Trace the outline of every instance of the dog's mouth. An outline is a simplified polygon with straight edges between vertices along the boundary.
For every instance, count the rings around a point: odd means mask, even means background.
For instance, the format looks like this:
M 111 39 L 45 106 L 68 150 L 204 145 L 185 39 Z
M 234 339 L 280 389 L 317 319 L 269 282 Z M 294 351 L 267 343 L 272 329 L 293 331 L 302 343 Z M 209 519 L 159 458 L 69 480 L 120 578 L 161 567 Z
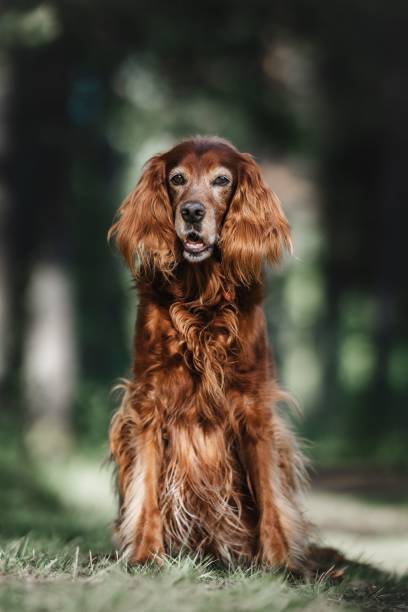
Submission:
M 190 232 L 187 236 L 183 243 L 183 247 L 184 249 L 183 254 L 185 258 L 189 261 L 199 262 L 203 260 L 208 257 L 212 253 L 213 249 L 213 245 L 206 244 L 198 234 L 194 232 Z

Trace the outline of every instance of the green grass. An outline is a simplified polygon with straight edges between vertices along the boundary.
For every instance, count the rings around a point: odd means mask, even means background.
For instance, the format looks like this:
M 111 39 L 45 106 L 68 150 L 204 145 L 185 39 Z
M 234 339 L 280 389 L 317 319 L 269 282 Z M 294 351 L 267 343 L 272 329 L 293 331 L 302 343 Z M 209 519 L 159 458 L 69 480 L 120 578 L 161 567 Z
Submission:
M 295 582 L 285 575 L 253 569 L 229 571 L 217 569 L 209 561 L 202 562 L 186 557 L 167 560 L 163 568 L 148 566 L 129 568 L 126 563 L 106 555 L 95 555 L 82 544 L 64 545 L 56 540 L 38 540 L 31 536 L 9 542 L 0 548 L 0 610 L 6 612 L 45 612 L 59 610 L 66 612 L 135 612 L 211 611 L 217 612 L 234 610 L 248 612 L 299 610 L 323 611 L 338 610 L 408 610 L 408 584 L 406 580 L 393 578 L 370 567 L 351 563 L 346 570 L 341 582 L 334 584 L 325 576 L 303 582 Z
M 209 561 L 201 562 L 190 557 L 167 559 L 162 569 L 152 565 L 129 568 L 125 562 L 108 554 L 96 554 L 88 548 L 86 540 L 66 544 L 55 538 L 37 538 L 33 535 L 5 542 L 0 547 L 0 612 L 45 612 L 59 610 L 66 612 L 151 612 L 246 611 L 250 612 L 294 610 L 328 611 L 333 610 L 408 610 L 408 578 L 398 578 L 367 565 L 350 562 L 344 563 L 341 578 L 335 581 L 327 575 L 316 576 L 302 582 L 282 573 L 262 571 L 255 568 L 247 570 L 222 570 Z
M 157 611 L 207 611 L 240 610 L 245 611 L 278 610 L 330 610 L 342 600 L 341 591 L 320 580 L 309 583 L 292 585 L 284 576 L 255 570 L 239 571 L 222 571 L 211 566 L 210 562 L 199 562 L 189 558 L 169 559 L 161 569 L 147 566 L 129 569 L 124 562 L 104 556 L 95 557 L 92 552 L 78 546 L 62 546 L 56 541 L 40 541 L 29 538 L 24 538 L 7 544 L 0 552 L 0 609 L 6 611 L 28 610 L 38 612 L 51 610 L 104 612 L 109 611 L 121 612 L 139 610 L 144 612 Z

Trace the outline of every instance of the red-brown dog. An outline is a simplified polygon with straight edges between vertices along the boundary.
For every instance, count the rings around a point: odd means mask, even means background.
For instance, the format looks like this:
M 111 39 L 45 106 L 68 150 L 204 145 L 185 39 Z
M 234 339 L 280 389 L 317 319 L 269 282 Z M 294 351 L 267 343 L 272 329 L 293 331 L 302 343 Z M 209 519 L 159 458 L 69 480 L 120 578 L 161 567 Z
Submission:
M 118 470 L 120 505 L 116 528 L 118 545 L 131 562 L 143 562 L 181 551 L 212 555 L 224 562 L 262 563 L 268 566 L 298 567 L 308 546 L 307 528 L 298 499 L 304 482 L 303 460 L 293 437 L 277 411 L 275 404 L 286 397 L 277 384 L 267 344 L 263 310 L 262 261 L 277 263 L 284 248 L 291 249 L 289 226 L 276 197 L 267 187 L 252 156 L 240 153 L 226 141 L 210 138 L 198 138 L 182 142 L 166 153 L 150 159 L 138 184 L 120 207 L 118 220 L 109 231 L 136 279 L 140 298 L 136 328 L 132 379 L 126 382 L 122 404 L 112 421 L 110 436 L 111 451 Z

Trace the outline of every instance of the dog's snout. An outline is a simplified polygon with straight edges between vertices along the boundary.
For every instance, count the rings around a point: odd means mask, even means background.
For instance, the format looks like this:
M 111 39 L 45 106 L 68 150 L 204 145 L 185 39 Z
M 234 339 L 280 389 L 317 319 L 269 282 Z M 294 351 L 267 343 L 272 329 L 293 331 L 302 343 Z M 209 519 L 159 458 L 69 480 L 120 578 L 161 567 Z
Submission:
M 204 218 L 205 214 L 205 208 L 203 204 L 199 202 L 187 202 L 182 206 L 181 211 L 181 215 L 183 219 L 186 223 L 194 224 L 200 222 Z

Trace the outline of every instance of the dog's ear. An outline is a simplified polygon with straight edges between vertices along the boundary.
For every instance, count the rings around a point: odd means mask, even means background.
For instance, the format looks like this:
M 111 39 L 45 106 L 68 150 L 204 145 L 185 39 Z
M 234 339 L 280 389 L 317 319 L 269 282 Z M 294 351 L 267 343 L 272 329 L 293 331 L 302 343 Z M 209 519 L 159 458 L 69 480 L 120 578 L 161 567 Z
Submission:
M 130 193 L 119 208 L 117 221 L 111 227 L 108 234 L 108 239 L 115 237 L 116 245 L 122 256 L 134 275 L 138 274 L 139 269 L 138 264 L 145 271 L 152 271 L 159 270 L 165 274 L 170 274 L 176 262 L 176 247 L 173 214 L 166 184 L 165 169 L 165 163 L 161 156 L 154 156 L 147 163 L 140 179 L 134 190 Z
M 289 225 L 280 205 L 278 198 L 266 185 L 262 177 L 258 166 L 249 154 L 241 154 L 238 166 L 237 186 L 223 225 L 219 242 L 225 275 L 234 283 L 247 285 L 254 281 L 260 281 L 263 259 L 272 265 L 280 260 L 284 247 L 292 253 L 292 244 Z

